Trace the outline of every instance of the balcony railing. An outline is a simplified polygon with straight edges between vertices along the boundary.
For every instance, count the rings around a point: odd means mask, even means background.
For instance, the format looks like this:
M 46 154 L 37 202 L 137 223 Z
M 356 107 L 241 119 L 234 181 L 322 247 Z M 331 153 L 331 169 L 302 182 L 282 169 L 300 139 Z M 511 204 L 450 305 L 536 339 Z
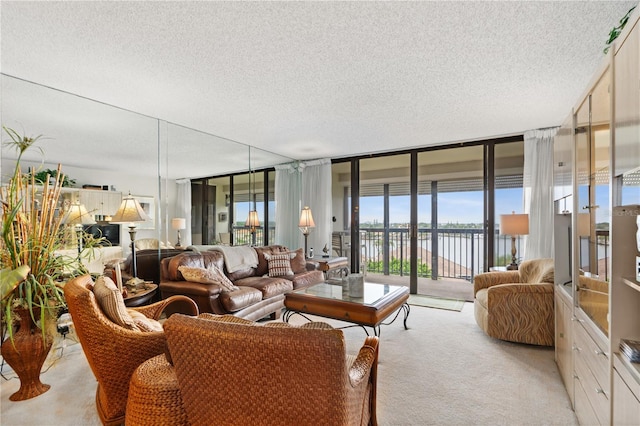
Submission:
M 459 278 L 471 281 L 476 274 L 484 272 L 485 246 L 483 229 L 452 228 L 442 229 L 419 228 L 417 237 L 418 249 L 417 259 L 418 265 L 418 276 L 426 278 Z M 374 273 L 408 276 L 410 271 L 410 242 L 408 228 L 361 228 L 362 262 L 367 261 L 367 271 Z M 511 237 L 495 233 L 494 238 L 494 262 L 496 266 L 505 266 L 511 262 Z M 233 227 L 233 245 L 251 244 L 252 238 L 249 227 Z M 609 231 L 597 230 L 598 247 L 602 253 L 598 257 L 608 259 L 610 252 Z M 524 238 L 516 236 L 516 249 L 519 262 L 524 248 Z M 255 235 L 255 245 L 264 245 L 263 228 L 258 228 Z M 275 228 L 269 227 L 269 232 L 272 236 Z M 608 271 L 597 271 L 606 275 Z M 435 247 L 433 241 L 438 241 Z M 608 262 L 604 262 L 605 269 Z
M 484 272 L 484 255 L 485 237 L 482 229 L 441 229 L 419 228 L 417 238 L 418 248 L 417 252 L 418 276 L 428 278 L 460 278 L 472 281 L 476 274 Z M 383 274 L 402 275 L 409 275 L 410 265 L 409 259 L 411 250 L 408 229 L 404 228 L 361 228 L 363 251 L 363 260 L 367 260 L 367 271 Z M 495 233 L 494 238 L 494 262 L 496 266 L 505 266 L 511 262 L 511 237 Z M 603 253 L 599 257 L 609 258 L 609 231 L 597 231 L 598 245 Z M 517 236 L 516 246 L 518 261 L 524 248 L 524 238 Z M 606 274 L 607 271 L 598 271 Z M 433 241 L 437 241 L 435 247 Z M 603 262 L 606 268 L 607 262 Z

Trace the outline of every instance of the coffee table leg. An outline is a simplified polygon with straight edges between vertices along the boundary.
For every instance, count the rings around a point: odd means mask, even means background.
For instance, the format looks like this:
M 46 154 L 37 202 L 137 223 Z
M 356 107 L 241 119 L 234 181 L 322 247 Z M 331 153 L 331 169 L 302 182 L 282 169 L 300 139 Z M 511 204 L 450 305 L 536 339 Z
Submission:
M 404 303 L 401 308 L 404 312 L 404 322 L 403 320 L 405 330 L 408 330 L 407 324 L 407 320 L 410 312 L 410 306 L 408 303 Z

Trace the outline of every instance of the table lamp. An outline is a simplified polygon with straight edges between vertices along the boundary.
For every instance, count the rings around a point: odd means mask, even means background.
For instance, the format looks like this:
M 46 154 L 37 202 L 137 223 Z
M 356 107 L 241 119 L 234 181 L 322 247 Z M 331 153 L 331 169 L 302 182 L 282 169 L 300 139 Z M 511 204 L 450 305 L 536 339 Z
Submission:
M 181 247 L 181 236 L 180 231 L 184 229 L 186 229 L 186 219 L 184 218 L 173 218 L 172 221 L 172 229 L 176 230 L 177 232 L 177 242 L 175 246 L 176 248 Z
M 137 199 L 130 195 L 124 197 L 118 211 L 112 217 L 112 223 L 128 223 L 131 242 L 132 256 L 132 277 L 137 279 L 137 269 L 135 245 L 136 223 L 144 222 L 150 219 L 141 206 Z
M 308 251 L 308 236 L 311 232 L 311 228 L 315 228 L 315 225 L 311 210 L 307 205 L 302 209 L 299 223 L 299 227 L 304 236 L 305 242 L 304 250 L 305 252 L 305 258 L 309 258 Z
M 252 245 L 256 245 L 256 228 L 260 227 L 260 223 L 257 210 L 250 210 L 248 216 L 247 220 L 244 225 L 250 227 L 250 232 L 252 236 Z
M 80 257 L 83 247 L 83 240 L 82 235 L 83 229 L 83 225 L 91 225 L 96 223 L 92 216 L 88 212 L 83 204 L 77 202 L 72 204 L 63 219 L 63 224 L 73 225 L 77 235 L 78 255 Z
M 507 266 L 507 270 L 517 270 L 518 268 L 516 253 L 516 236 L 523 235 L 528 235 L 529 229 L 529 225 L 528 214 L 516 214 L 513 211 L 512 214 L 502 215 L 500 217 L 500 233 L 504 235 L 511 235 L 512 246 L 511 250 L 512 258 L 511 264 Z

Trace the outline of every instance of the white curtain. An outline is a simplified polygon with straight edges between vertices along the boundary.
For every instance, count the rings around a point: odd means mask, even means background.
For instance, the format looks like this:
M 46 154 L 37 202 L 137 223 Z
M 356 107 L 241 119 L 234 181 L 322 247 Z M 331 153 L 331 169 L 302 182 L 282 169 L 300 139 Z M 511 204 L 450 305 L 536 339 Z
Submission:
M 191 213 L 192 209 L 191 188 L 191 183 L 190 179 L 176 179 L 177 189 L 177 193 L 175 211 L 175 217 L 186 218 L 186 229 L 181 232 L 181 245 L 186 247 L 192 244 L 191 226 L 192 220 Z
M 275 192 L 276 208 L 276 230 L 274 243 L 284 245 L 292 249 L 304 247 L 304 238 L 298 227 L 301 211 L 304 206 L 310 206 L 316 227 L 312 229 L 308 239 L 308 248 L 314 247 L 315 254 L 319 254 L 326 243 L 330 248 L 332 228 L 331 224 L 332 208 L 331 185 L 331 162 L 327 159 L 297 162 L 276 166 Z
M 296 248 L 301 246 L 301 233 L 297 227 L 300 211 L 301 175 L 297 163 L 288 164 L 276 166 L 275 188 L 276 216 L 275 244 L 280 244 L 290 248 Z
M 553 141 L 558 128 L 540 130 L 532 130 L 524 133 L 524 158 L 523 195 L 524 210 L 529 216 L 529 233 L 523 259 L 549 258 L 553 256 L 553 226 L 549 227 L 549 224 L 553 224 L 554 217 L 553 196 Z
M 329 251 L 331 248 L 331 241 L 332 225 L 331 221 L 332 213 L 332 186 L 331 161 L 327 159 L 320 159 L 322 160 L 309 161 L 305 163 L 302 175 L 302 206 L 310 206 L 316 227 L 311 232 L 308 238 L 308 248 L 314 248 L 314 255 L 318 256 L 322 254 L 322 249 L 326 245 Z

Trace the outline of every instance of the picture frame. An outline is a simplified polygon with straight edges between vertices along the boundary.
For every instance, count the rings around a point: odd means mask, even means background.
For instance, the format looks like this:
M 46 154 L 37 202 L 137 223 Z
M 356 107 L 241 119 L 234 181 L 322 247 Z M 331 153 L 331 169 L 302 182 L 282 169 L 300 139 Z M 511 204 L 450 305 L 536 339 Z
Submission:
M 226 222 L 228 217 L 227 212 L 219 212 L 218 215 L 218 221 L 221 222 Z
M 144 211 L 149 216 L 150 220 L 137 224 L 137 229 L 154 230 L 156 221 L 155 200 L 154 196 L 140 196 L 134 195 L 135 199 L 137 200 Z

